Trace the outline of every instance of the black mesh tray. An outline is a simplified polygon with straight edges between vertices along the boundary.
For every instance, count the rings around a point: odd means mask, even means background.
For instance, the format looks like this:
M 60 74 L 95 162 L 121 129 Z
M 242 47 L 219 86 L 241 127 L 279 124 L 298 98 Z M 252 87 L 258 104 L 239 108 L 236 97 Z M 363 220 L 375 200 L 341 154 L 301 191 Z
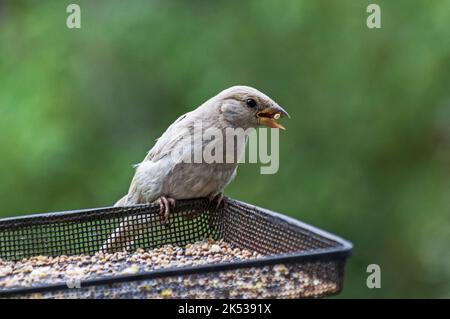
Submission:
M 207 264 L 195 266 L 174 267 L 134 273 L 126 275 L 112 274 L 106 277 L 91 277 L 78 283 L 75 289 L 65 281 L 16 286 L 12 288 L 0 288 L 0 297 L 27 298 L 306 298 L 330 296 L 342 290 L 345 261 L 351 253 L 352 245 L 343 239 L 283 215 L 225 197 L 223 204 L 217 209 L 205 199 L 178 201 L 177 206 L 170 216 L 170 226 L 163 225 L 158 214 L 160 208 L 157 204 L 118 208 L 104 208 L 34 215 L 0 220 L 0 259 L 7 262 L 18 261 L 34 256 L 93 255 L 99 252 L 112 233 L 126 221 L 127 228 L 133 235 L 134 241 L 130 244 L 127 240 L 127 250 L 131 252 L 139 248 L 147 250 L 169 244 L 183 246 L 210 237 L 217 240 L 222 239 L 236 247 L 256 251 L 264 256 L 258 258 Z M 116 243 L 115 249 L 124 248 L 124 243 Z

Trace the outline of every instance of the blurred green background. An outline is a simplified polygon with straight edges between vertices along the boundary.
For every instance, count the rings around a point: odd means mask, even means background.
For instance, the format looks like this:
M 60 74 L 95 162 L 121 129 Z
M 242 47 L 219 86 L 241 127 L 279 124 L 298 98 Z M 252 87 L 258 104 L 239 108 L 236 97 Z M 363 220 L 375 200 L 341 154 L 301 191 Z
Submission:
M 450 297 L 450 1 L 376 1 L 382 9 L 382 29 L 368 29 L 366 7 L 371 1 L 264 0 L 246 1 L 0 1 L 0 180 L 1 216 L 111 205 L 126 192 L 133 173 L 132 164 L 140 162 L 157 137 L 181 114 L 191 110 L 226 87 L 238 84 L 252 85 L 271 96 L 291 114 L 292 120 L 284 121 L 287 131 L 280 134 L 280 169 L 277 175 L 259 175 L 259 165 L 247 164 L 240 167 L 238 177 L 226 190 L 226 195 L 290 215 L 351 240 L 355 247 L 346 275 L 346 283 L 341 297 Z M 66 7 L 70 2 L 81 5 L 82 28 L 71 30 L 66 27 Z M 382 266 L 382 289 L 366 288 L 366 266 L 373 263 Z

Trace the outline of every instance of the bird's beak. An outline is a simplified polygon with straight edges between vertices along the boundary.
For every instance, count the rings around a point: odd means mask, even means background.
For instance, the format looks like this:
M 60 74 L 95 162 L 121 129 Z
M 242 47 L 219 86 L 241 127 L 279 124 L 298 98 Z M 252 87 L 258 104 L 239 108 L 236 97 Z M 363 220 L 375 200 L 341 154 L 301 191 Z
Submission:
M 281 125 L 281 124 L 277 122 L 278 119 L 282 117 L 286 117 L 290 118 L 289 114 L 282 108 L 277 105 L 275 105 L 270 107 L 266 108 L 261 111 L 257 112 L 256 116 L 258 120 L 258 124 L 263 125 L 265 125 L 271 128 L 278 128 L 284 130 L 286 129 Z

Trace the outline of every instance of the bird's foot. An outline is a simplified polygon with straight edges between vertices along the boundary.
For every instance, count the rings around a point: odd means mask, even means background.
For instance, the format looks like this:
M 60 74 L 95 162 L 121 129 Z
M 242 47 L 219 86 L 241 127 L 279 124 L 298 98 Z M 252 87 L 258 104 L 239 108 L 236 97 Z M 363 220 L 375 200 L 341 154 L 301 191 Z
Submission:
M 210 204 L 212 204 L 215 209 L 218 209 L 222 204 L 224 200 L 224 196 L 223 192 L 219 192 L 221 193 L 213 194 L 212 194 L 208 196 L 208 201 L 209 199 Z
M 160 210 L 159 214 L 161 219 L 161 223 L 164 225 L 168 225 L 169 223 L 169 216 L 172 209 L 175 208 L 176 203 L 175 199 L 163 196 L 159 197 Z

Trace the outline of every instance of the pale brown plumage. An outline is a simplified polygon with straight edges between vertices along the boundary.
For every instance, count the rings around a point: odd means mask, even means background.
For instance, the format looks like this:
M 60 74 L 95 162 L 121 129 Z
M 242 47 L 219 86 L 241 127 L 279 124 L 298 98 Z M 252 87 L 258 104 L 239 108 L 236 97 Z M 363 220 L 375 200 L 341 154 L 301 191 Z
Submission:
M 245 130 L 263 125 L 275 128 L 283 128 L 276 120 L 281 116 L 288 116 L 287 112 L 266 95 L 255 89 L 247 86 L 234 86 L 223 91 L 207 101 L 193 111 L 183 115 L 174 122 L 158 140 L 142 162 L 136 166 L 136 170 L 127 195 L 118 201 L 114 206 L 127 206 L 153 202 L 159 199 L 161 207 L 161 212 L 166 222 L 171 206 L 175 205 L 175 199 L 185 199 L 203 197 L 215 198 L 220 200 L 223 190 L 235 176 L 239 159 L 236 155 L 234 162 L 220 163 L 186 163 L 173 154 L 182 154 L 181 157 L 189 156 L 194 158 L 196 152 L 202 151 L 211 143 L 219 143 L 215 140 L 200 140 L 201 145 L 195 145 L 199 141 L 185 139 L 186 135 L 192 134 L 197 124 L 202 123 L 202 129 L 215 128 L 224 133 L 227 128 L 241 128 Z M 130 232 L 129 221 L 125 220 L 104 246 L 103 250 L 120 250 L 125 248 L 136 238 L 136 231 Z M 244 150 L 246 140 L 237 141 L 234 151 Z

